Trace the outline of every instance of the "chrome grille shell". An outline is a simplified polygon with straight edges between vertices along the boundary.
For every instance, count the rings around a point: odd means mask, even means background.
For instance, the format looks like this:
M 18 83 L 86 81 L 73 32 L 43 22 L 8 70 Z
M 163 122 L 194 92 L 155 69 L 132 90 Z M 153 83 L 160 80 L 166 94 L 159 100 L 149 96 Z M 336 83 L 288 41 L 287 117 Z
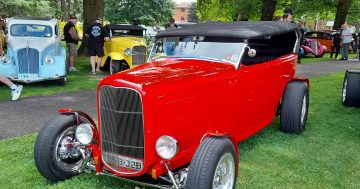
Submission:
M 19 74 L 39 74 L 39 52 L 37 49 L 29 48 L 22 48 L 17 51 L 17 55 L 19 70 Z
M 134 46 L 132 52 L 132 63 L 137 65 L 142 64 L 146 62 L 146 46 Z
M 135 90 L 127 88 L 115 87 L 104 85 L 99 89 L 99 109 L 100 121 L 101 153 L 105 164 L 116 172 L 123 174 L 133 174 L 143 171 L 141 170 L 132 170 L 113 165 L 111 158 L 117 158 L 117 155 L 135 160 L 136 161 L 142 161 L 144 166 L 144 136 L 143 111 L 141 95 Z

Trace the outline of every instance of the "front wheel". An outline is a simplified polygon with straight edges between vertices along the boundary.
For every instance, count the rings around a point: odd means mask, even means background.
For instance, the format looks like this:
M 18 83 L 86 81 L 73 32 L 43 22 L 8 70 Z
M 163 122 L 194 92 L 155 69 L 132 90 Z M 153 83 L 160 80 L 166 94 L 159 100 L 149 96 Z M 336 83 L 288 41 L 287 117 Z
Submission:
M 43 128 L 40 131 L 37 137 L 34 149 L 34 158 L 36 166 L 39 172 L 47 179 L 54 182 L 61 181 L 72 177 L 78 174 L 82 163 L 84 160 L 81 154 L 80 149 L 85 147 L 81 147 L 79 142 L 75 138 L 76 123 L 73 115 L 58 115 L 47 122 Z
M 230 140 L 226 138 L 211 137 L 203 141 L 198 148 L 195 153 L 190 164 L 186 182 L 185 189 L 230 189 L 235 188 L 236 168 L 236 159 L 235 150 Z
M 309 104 L 309 91 L 308 86 L 305 82 L 297 81 L 292 81 L 287 84 L 285 91 L 283 95 L 281 106 L 280 121 L 280 127 L 283 132 L 292 133 L 298 134 L 304 131 L 307 119 L 308 110 Z
M 130 68 L 128 64 L 124 61 L 118 60 L 110 60 L 110 74 L 114 74 L 119 72 Z

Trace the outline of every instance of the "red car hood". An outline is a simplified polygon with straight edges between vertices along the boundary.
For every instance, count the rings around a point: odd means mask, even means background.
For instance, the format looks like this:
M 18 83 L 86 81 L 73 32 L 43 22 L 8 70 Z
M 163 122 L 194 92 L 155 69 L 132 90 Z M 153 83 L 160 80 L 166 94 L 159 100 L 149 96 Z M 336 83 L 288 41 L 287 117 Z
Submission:
M 99 85 L 108 85 L 129 87 L 133 87 L 143 91 L 148 91 L 148 89 L 158 92 L 165 90 L 169 92 L 173 89 L 187 87 L 202 85 L 208 85 L 209 82 L 215 82 L 221 80 L 224 76 L 223 72 L 228 72 L 235 69 L 234 65 L 227 63 L 206 60 L 173 58 L 161 58 L 142 65 L 129 70 L 112 75 L 104 79 Z

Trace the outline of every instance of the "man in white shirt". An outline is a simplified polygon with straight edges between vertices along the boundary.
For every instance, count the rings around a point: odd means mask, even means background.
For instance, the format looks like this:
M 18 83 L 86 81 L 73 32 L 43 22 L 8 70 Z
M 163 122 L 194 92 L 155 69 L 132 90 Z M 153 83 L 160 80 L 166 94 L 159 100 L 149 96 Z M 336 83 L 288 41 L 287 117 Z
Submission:
M 342 39 L 342 46 L 341 48 L 342 58 L 338 60 L 348 60 L 348 51 L 350 43 L 352 39 L 352 31 L 347 24 L 343 24 L 342 27 L 341 37 Z

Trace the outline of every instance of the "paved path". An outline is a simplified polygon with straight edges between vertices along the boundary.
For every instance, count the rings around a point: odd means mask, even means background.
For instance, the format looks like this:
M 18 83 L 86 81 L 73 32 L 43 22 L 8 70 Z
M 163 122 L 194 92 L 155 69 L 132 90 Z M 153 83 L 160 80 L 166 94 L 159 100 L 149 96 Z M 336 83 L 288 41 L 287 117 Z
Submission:
M 81 110 L 87 113 L 91 116 L 96 119 L 96 94 L 95 90 L 89 90 L 73 93 L 66 93 L 53 95 L 22 98 L 18 101 L 0 101 L 0 139 L 3 139 L 20 136 L 36 132 L 43 126 L 44 122 L 52 116 L 56 114 L 57 109 L 62 108 L 68 108 Z M 355 59 L 347 61 L 337 61 L 321 62 L 306 64 L 297 64 L 297 75 L 300 77 L 308 77 L 324 75 L 330 73 L 342 71 L 355 68 L 360 68 L 360 62 Z

